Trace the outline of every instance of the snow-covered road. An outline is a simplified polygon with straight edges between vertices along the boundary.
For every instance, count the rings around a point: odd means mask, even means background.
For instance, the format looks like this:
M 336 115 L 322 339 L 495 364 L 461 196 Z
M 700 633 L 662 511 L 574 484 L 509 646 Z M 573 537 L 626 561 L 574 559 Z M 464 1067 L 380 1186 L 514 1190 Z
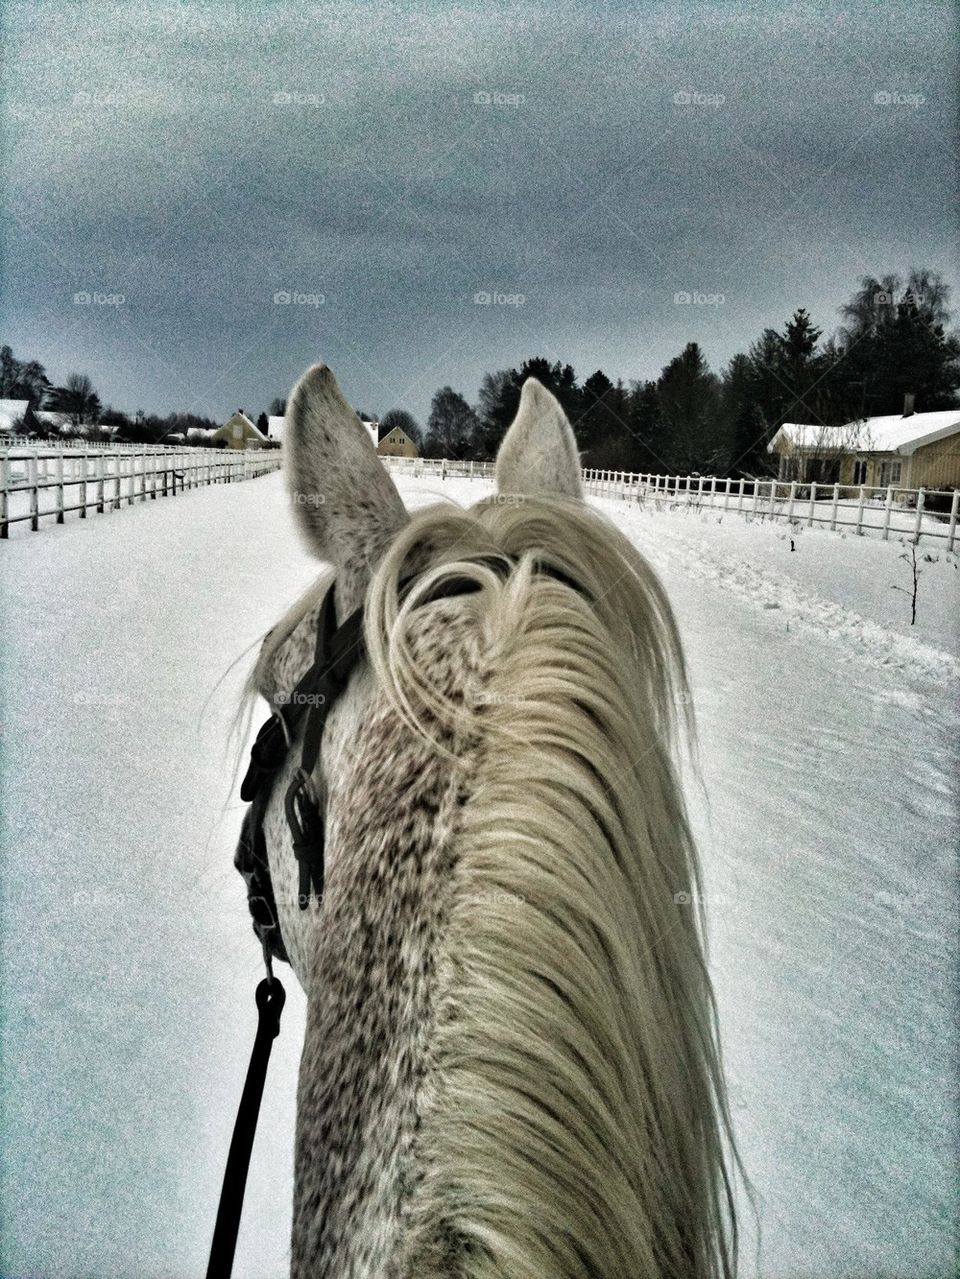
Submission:
M 256 1019 L 251 1000 L 260 960 L 231 860 L 241 812 L 226 737 L 253 645 L 318 571 L 295 538 L 279 475 L 240 485 L 210 488 L 12 541 L 2 549 L 4 612 L 3 1098 L 2 1275 L 188 1277 L 203 1273 L 225 1153 Z M 662 573 L 686 639 L 700 730 L 703 789 L 690 782 L 706 868 L 712 951 L 736 1124 L 763 1225 L 759 1273 L 772 1279 L 945 1279 L 953 1273 L 957 1151 L 955 1026 L 958 670 L 960 575 L 953 556 L 922 563 L 917 626 L 910 628 L 903 546 L 704 515 L 646 511 L 600 501 Z M 296 1066 L 304 1003 L 293 979 L 262 1112 L 235 1275 L 286 1274 Z M 439 493 L 472 502 L 490 489 L 486 481 L 402 480 L 404 498 L 418 504 Z M 749 1217 L 743 1274 L 759 1272 Z

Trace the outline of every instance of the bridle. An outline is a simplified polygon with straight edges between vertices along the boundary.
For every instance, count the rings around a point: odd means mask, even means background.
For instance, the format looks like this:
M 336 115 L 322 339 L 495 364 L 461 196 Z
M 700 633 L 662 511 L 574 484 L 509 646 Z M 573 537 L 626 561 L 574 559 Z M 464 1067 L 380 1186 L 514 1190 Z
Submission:
M 299 869 L 298 905 L 304 911 L 313 897 L 320 901 L 323 895 L 325 822 L 322 783 L 314 779 L 328 715 L 363 657 L 364 607 L 359 607 L 337 627 L 334 583 L 320 605 L 314 661 L 289 696 L 273 698 L 271 714 L 258 731 L 240 793 L 248 806 L 234 862 L 245 881 L 255 931 L 262 944 L 268 976 L 257 986 L 258 1028 L 225 1171 L 206 1279 L 230 1279 L 248 1166 L 272 1042 L 278 1033 L 285 992 L 272 971 L 272 958 L 290 962 L 282 937 L 269 866 L 264 820 L 275 782 L 298 736 L 302 734 L 300 763 L 286 791 L 284 808 Z M 471 576 L 459 575 L 442 580 L 423 594 L 420 604 L 481 590 L 481 583 Z M 513 557 L 505 554 L 475 556 L 472 561 L 506 575 L 516 565 Z M 555 567 L 541 561 L 536 569 L 587 596 L 581 585 Z M 399 583 L 402 600 L 416 578 L 413 574 Z
M 322 897 L 324 878 L 324 834 L 323 800 L 313 776 L 320 750 L 325 723 L 331 709 L 363 655 L 363 606 L 352 612 L 340 626 L 336 625 L 335 586 L 330 587 L 322 602 L 318 619 L 314 662 L 289 695 L 276 698 L 269 718 L 263 723 L 251 750 L 249 766 L 240 789 L 241 799 L 250 805 L 245 818 L 234 863 L 247 884 L 248 903 L 256 932 L 266 953 L 289 963 L 282 936 L 268 862 L 264 820 L 276 777 L 285 765 L 288 752 L 302 729 L 301 760 L 285 795 L 284 807 L 299 868 L 298 904 L 301 910 L 306 909 L 312 896 Z

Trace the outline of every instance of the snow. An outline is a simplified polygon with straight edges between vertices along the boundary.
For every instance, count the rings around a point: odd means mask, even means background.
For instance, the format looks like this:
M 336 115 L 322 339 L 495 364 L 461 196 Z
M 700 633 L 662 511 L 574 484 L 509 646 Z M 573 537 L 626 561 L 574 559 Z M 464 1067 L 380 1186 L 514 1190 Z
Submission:
M 255 1025 L 253 991 L 261 966 L 232 857 L 241 812 L 228 736 L 240 686 L 259 638 L 318 572 L 296 537 L 279 473 L 251 483 L 206 488 L 13 539 L 2 549 L 5 640 L 2 680 L 7 734 L 2 930 L 6 1016 L 0 1069 L 4 1110 L 0 1273 L 36 1276 L 192 1276 L 203 1272 L 229 1138 Z M 743 1273 L 768 1279 L 947 1276 L 953 1268 L 956 1151 L 954 981 L 957 964 L 955 867 L 960 575 L 956 557 L 934 547 L 921 565 L 917 626 L 910 627 L 905 545 L 700 512 L 597 500 L 662 573 L 687 645 L 701 744 L 699 778 L 691 771 L 690 796 L 704 857 L 711 949 L 737 1133 L 756 1192 L 762 1236 L 759 1271 L 749 1211 Z M 305 1003 L 292 976 L 262 1108 L 234 1274 L 277 1277 L 287 1273 L 296 1070 Z M 491 490 L 487 481 L 400 478 L 409 505 L 441 495 L 470 503 Z

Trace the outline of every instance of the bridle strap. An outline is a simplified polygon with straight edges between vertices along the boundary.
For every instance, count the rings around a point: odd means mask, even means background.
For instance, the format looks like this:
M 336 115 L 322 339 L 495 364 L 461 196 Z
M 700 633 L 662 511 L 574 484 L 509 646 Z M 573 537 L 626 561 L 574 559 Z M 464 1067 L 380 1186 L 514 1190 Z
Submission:
M 300 765 L 285 796 L 285 811 L 299 868 L 298 903 L 301 910 L 306 909 L 312 896 L 321 899 L 324 885 L 325 826 L 323 796 L 317 793 L 314 777 L 326 721 L 333 704 L 363 653 L 364 607 L 357 608 L 338 628 L 335 621 L 335 586 L 327 594 L 318 620 L 316 658 L 313 666 L 299 683 L 293 697 L 300 697 L 306 708 Z

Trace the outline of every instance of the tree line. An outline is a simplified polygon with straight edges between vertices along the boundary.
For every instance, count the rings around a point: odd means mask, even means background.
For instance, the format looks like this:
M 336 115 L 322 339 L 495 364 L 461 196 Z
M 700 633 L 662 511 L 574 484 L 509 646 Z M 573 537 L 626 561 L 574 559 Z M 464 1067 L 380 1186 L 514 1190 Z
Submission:
M 80 436 L 94 440 L 108 439 L 147 444 L 185 441 L 192 444 L 206 444 L 222 423 L 205 416 L 187 412 L 174 412 L 164 415 L 148 414 L 139 409 L 131 414 L 102 402 L 89 376 L 72 372 L 61 385 L 53 385 L 44 368 L 37 360 L 18 360 L 8 344 L 0 348 L 0 399 L 27 401 L 26 409 L 12 425 L 15 433 L 35 438 L 57 438 Z M 275 398 L 266 410 L 257 415 L 256 425 L 266 436 L 268 415 L 283 416 L 287 401 Z
M 602 469 L 675 474 L 760 475 L 776 469 L 766 447 L 784 420 L 831 426 L 870 416 L 901 413 L 906 393 L 913 394 L 916 412 L 954 407 L 960 385 L 960 338 L 950 330 L 949 288 L 937 271 L 913 268 L 905 275 L 866 276 L 840 310 L 840 328 L 825 341 L 804 307 L 796 309 L 781 329 L 766 328 L 745 352 L 735 354 L 719 374 L 711 370 L 698 343 L 690 342 L 651 380 L 614 381 L 600 368 L 582 380 L 571 364 L 534 355 L 515 367 L 484 374 L 475 404 L 448 385 L 435 392 L 425 429 L 404 407 L 392 407 L 380 420 L 380 435 L 400 426 L 427 457 L 489 460 L 517 411 L 522 383 L 534 375 L 556 395 L 571 421 L 585 465 Z M 149 443 L 181 438 L 202 444 L 221 423 L 191 413 L 131 414 L 103 405 L 88 376 L 72 373 L 61 386 L 53 386 L 38 361 L 18 361 L 6 345 L 0 349 L 0 398 L 27 400 L 29 408 L 15 429 L 37 436 L 78 432 Z M 283 416 L 287 401 L 275 398 L 255 421 L 265 435 L 268 415 Z M 65 426 L 35 416 L 43 410 L 63 415 Z
M 581 381 L 571 364 L 532 357 L 517 367 L 484 374 L 475 405 L 448 385 L 435 392 L 425 430 L 405 410 L 395 409 L 382 420 L 403 427 L 427 457 L 489 460 L 515 414 L 523 381 L 534 375 L 556 395 L 572 423 L 585 466 L 613 470 L 675 474 L 760 475 L 776 469 L 766 447 L 784 420 L 833 426 L 870 416 L 901 413 L 906 393 L 913 394 L 916 412 L 954 407 L 960 385 L 960 337 L 950 331 L 949 288 L 937 272 L 914 268 L 904 278 L 894 273 L 864 278 L 840 312 L 842 322 L 836 333 L 824 340 L 805 308 L 797 308 L 781 329 L 766 328 L 745 352 L 736 354 L 719 375 L 711 370 L 698 343 L 691 342 L 663 368 L 657 380 L 615 381 L 600 368 Z

